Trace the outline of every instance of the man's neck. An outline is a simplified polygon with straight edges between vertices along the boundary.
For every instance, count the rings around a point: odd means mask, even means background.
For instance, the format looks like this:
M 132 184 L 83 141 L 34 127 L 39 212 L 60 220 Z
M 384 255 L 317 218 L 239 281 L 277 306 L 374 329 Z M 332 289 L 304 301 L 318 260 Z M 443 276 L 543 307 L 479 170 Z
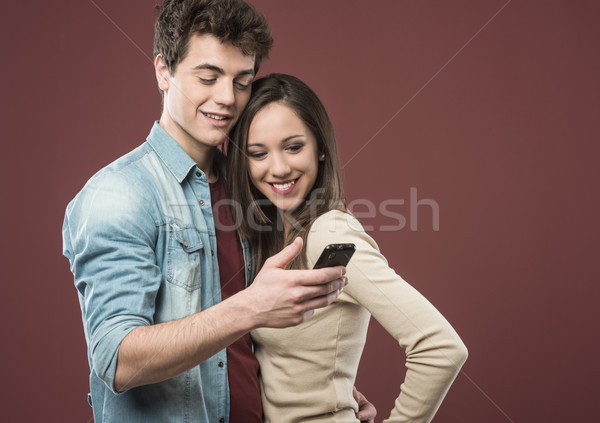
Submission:
M 214 163 L 217 152 L 218 151 L 216 147 L 211 147 L 209 151 L 205 151 L 200 158 L 196 157 L 190 155 L 194 160 L 199 168 L 204 172 L 209 183 L 215 182 L 218 178 L 218 172 Z
M 213 182 L 217 180 L 218 174 L 215 169 L 214 162 L 218 150 L 217 147 L 208 146 L 200 143 L 193 139 L 189 134 L 178 127 L 165 122 L 164 116 L 160 119 L 159 124 L 183 149 L 195 162 L 198 167 L 205 173 L 208 182 Z

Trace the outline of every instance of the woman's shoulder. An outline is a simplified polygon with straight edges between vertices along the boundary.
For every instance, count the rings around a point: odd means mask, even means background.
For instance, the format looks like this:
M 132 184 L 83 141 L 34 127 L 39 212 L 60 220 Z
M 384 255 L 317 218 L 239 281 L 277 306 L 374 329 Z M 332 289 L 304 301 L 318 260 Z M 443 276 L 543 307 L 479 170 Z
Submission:
M 367 234 L 359 221 L 348 212 L 337 210 L 332 210 L 318 217 L 313 223 L 309 231 L 306 248 L 308 261 L 312 265 L 326 245 L 336 243 L 354 243 L 359 249 L 370 248 L 378 249 L 377 245 L 373 239 Z
M 339 234 L 349 231 L 355 231 L 364 232 L 364 229 L 358 220 L 348 212 L 340 210 L 331 210 L 318 217 L 311 226 L 309 236 L 322 233 L 324 232 L 332 234 L 338 233 Z

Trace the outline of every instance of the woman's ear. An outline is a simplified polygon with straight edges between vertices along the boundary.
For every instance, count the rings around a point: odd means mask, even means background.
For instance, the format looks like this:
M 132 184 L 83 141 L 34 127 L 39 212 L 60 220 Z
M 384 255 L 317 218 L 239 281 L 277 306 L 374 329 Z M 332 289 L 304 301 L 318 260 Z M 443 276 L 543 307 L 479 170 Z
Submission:
M 165 63 L 164 63 L 162 55 L 158 54 L 155 59 L 154 63 L 156 76 L 159 88 L 164 92 L 168 91 L 169 85 L 169 77 L 170 73 Z
M 319 156 L 318 160 L 321 162 L 323 162 L 324 161 L 326 156 L 325 157 L 325 153 L 321 153 Z

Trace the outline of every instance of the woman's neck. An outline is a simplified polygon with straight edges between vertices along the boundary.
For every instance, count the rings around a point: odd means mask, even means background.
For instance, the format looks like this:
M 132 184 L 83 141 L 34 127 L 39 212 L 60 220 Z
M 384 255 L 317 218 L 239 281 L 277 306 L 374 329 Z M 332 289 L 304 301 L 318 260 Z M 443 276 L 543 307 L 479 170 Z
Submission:
M 288 218 L 290 216 L 287 216 L 285 212 L 280 212 L 280 218 L 282 219 L 284 232 L 283 234 L 284 244 L 287 239 L 288 239 L 288 235 L 290 234 L 292 229 L 292 225 Z

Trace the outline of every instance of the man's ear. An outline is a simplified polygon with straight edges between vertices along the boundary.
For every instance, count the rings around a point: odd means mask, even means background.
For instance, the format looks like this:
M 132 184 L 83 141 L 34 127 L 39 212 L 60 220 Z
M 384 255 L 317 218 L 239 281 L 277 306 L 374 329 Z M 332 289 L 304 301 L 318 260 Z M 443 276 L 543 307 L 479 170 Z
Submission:
M 169 79 L 170 73 L 165 63 L 164 63 L 162 55 L 158 54 L 155 59 L 154 63 L 156 76 L 159 88 L 164 92 L 168 91 L 169 85 Z

